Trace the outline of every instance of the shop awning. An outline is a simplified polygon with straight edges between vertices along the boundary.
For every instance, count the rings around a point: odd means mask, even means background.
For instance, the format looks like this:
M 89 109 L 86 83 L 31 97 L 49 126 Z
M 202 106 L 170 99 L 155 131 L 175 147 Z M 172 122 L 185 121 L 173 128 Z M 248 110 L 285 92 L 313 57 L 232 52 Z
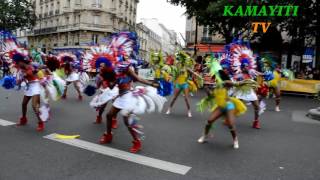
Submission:
M 210 44 L 197 44 L 196 47 L 198 52 L 203 53 L 209 53 L 213 52 L 216 53 L 220 53 L 224 52 L 224 49 L 225 45 L 222 45 L 218 44 L 220 45 Z M 194 45 L 190 45 L 187 47 L 191 49 L 194 48 Z

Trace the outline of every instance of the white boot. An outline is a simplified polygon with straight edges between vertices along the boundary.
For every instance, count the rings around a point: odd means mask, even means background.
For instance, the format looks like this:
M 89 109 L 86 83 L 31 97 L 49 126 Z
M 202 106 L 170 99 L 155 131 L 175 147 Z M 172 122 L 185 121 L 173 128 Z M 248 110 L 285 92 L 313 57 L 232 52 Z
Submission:
M 203 135 L 198 139 L 198 143 L 204 144 L 202 143 L 208 142 L 206 141 L 210 138 L 209 137 L 208 135 Z
M 165 113 L 168 115 L 172 114 L 171 113 L 171 108 L 168 108 L 167 112 Z
M 233 148 L 235 149 L 239 149 L 239 142 L 237 138 L 236 138 L 233 143 Z

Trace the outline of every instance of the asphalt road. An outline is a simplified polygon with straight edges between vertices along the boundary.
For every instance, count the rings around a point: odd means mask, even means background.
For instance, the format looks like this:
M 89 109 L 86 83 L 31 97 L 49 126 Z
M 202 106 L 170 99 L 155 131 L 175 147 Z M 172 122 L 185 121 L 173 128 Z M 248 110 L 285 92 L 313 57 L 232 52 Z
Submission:
M 229 180 L 276 180 L 280 179 L 297 180 L 315 180 L 320 179 L 320 123 L 309 123 L 293 121 L 292 115 L 298 112 L 303 118 L 303 113 L 309 109 L 320 105 L 317 101 L 301 97 L 283 97 L 282 104 L 282 111 L 278 113 L 273 111 L 273 101 L 267 101 L 270 109 L 261 117 L 262 127 L 261 131 L 250 128 L 253 117 L 252 106 L 247 114 L 237 119 L 237 127 L 239 134 L 240 149 L 236 150 L 232 149 L 231 136 L 226 127 L 222 126 L 222 121 L 218 122 L 214 131 L 215 137 L 205 144 L 200 144 L 196 142 L 201 134 L 205 121 L 209 115 L 208 113 L 201 114 L 195 111 L 195 105 L 204 94 L 199 92 L 192 100 L 194 118 L 187 118 L 183 99 L 179 98 L 172 115 L 158 114 L 144 115 L 142 122 L 146 138 L 143 143 L 143 150 L 138 154 L 191 167 L 193 168 L 185 175 L 177 174 L 119 159 L 46 139 L 42 137 L 52 133 L 71 134 L 81 134 L 80 139 L 96 144 L 104 130 L 104 125 L 95 125 L 91 123 L 95 120 L 95 111 L 88 106 L 90 98 L 86 97 L 83 102 L 78 102 L 72 89 L 67 100 L 52 103 L 52 119 L 46 125 L 46 130 L 41 133 L 35 132 L 36 122 L 30 106 L 28 114 L 29 122 L 28 126 L 18 128 L 14 126 L 0 127 L 0 180 L 89 180 L 133 180 L 172 180 L 176 179 L 187 180 L 224 179 Z M 0 89 L 0 119 L 16 122 L 20 115 L 20 104 L 22 92 L 7 91 Z M 121 120 L 119 129 L 115 130 L 114 142 L 106 146 L 125 151 L 131 147 L 131 139 Z

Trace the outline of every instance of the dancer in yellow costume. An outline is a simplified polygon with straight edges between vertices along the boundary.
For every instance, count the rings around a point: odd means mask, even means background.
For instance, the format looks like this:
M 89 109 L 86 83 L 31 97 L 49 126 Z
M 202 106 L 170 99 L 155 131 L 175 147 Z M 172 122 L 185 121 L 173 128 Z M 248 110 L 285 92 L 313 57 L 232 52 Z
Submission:
M 175 84 L 175 87 L 174 96 L 166 113 L 167 115 L 171 114 L 171 111 L 173 106 L 181 92 L 185 93 L 184 94 L 184 98 L 186 103 L 187 109 L 187 113 L 188 117 L 192 117 L 192 113 L 191 111 L 190 104 L 189 91 L 194 92 L 197 90 L 197 86 L 195 84 L 192 80 L 189 80 L 193 77 L 190 75 L 194 74 L 200 78 L 198 74 L 197 74 L 191 70 L 195 63 L 194 61 L 189 55 L 182 51 L 181 51 L 176 54 L 176 63 L 174 67 L 173 73 L 173 80 Z
M 228 89 L 234 86 L 245 86 L 251 83 L 247 81 L 237 82 L 232 82 L 228 74 L 223 71 L 218 61 L 213 59 L 210 63 L 209 67 L 210 69 L 211 75 L 215 76 L 216 82 L 216 87 L 213 91 L 207 90 L 208 97 L 202 99 L 198 106 L 199 111 L 203 112 L 207 107 L 212 112 L 210 116 L 204 129 L 204 133 L 198 140 L 199 143 L 203 143 L 207 142 L 208 138 L 210 137 L 209 132 L 212 127 L 213 123 L 223 116 L 225 117 L 225 123 L 228 127 L 232 136 L 234 149 L 239 149 L 239 143 L 236 131 L 235 124 L 235 118 L 240 115 L 246 112 L 247 108 L 242 101 L 234 97 L 230 97 L 228 94 Z
M 276 107 L 275 106 L 275 111 L 278 112 L 280 111 L 280 105 L 281 95 L 280 86 L 281 74 L 281 70 L 280 68 L 272 58 L 268 56 L 264 56 L 262 59 L 263 65 L 263 70 L 266 75 L 268 72 L 273 74 L 273 77 L 268 79 L 265 79 L 268 86 L 270 92 L 274 93 L 275 97 Z
M 161 51 L 157 52 L 159 53 L 151 52 L 150 58 L 150 62 L 151 66 L 155 73 L 155 80 L 160 80 L 162 79 L 169 82 L 171 79 L 170 74 L 172 70 L 170 66 L 164 63 L 164 59 L 163 55 Z

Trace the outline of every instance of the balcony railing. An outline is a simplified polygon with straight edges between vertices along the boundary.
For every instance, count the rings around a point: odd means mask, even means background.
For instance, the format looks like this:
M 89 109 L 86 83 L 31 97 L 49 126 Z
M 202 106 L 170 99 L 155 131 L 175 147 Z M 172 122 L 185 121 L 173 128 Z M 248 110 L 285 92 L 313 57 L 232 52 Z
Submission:
M 102 4 L 96 3 L 94 4 L 92 4 L 91 7 L 94 8 L 100 8 L 98 9 L 102 8 Z
M 212 37 L 202 37 L 201 40 L 202 43 L 212 43 L 213 42 Z
M 102 25 L 98 24 L 84 23 L 77 23 L 75 24 L 59 26 L 58 29 L 60 31 L 69 31 L 83 29 L 101 29 L 105 30 L 110 29 L 113 27 L 110 25 Z
M 82 10 L 82 5 L 81 4 L 77 4 L 74 6 L 74 10 L 78 11 L 81 10 Z
M 51 28 L 36 29 L 33 31 L 33 34 L 36 35 L 46 34 L 58 32 L 57 31 L 58 28 L 56 27 L 49 27 Z
M 63 11 L 66 12 L 72 12 L 70 7 L 63 7 Z
M 105 31 L 112 31 L 112 25 L 105 25 L 86 23 L 75 23 L 77 24 L 66 25 L 54 27 L 46 28 L 40 28 L 27 31 L 26 34 L 30 36 L 35 35 L 39 35 L 55 33 L 62 32 L 80 30 L 88 30 L 93 29 L 91 30 Z

